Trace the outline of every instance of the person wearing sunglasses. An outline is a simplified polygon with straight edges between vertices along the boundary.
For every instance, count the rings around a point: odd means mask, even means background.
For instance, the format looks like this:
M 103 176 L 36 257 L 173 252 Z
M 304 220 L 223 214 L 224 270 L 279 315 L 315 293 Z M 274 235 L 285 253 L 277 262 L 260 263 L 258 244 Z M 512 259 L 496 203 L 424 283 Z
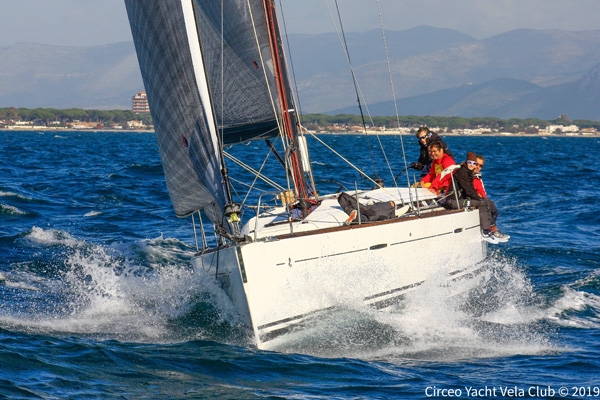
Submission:
M 509 235 L 502 232 L 498 229 L 496 223 L 498 216 L 498 210 L 495 204 L 487 195 L 483 182 L 482 178 L 481 171 L 484 166 L 485 162 L 485 158 L 483 155 L 477 154 L 476 159 L 477 164 L 475 165 L 474 172 L 473 185 L 479 196 L 485 200 L 491 213 L 491 230 L 499 241 L 504 242 L 508 241 L 510 237 Z
M 420 147 L 420 151 L 418 161 L 410 164 L 409 168 L 421 171 L 420 178 L 422 178 L 428 174 L 432 160 L 429 155 L 428 145 L 435 141 L 439 141 L 441 143 L 445 153 L 452 157 L 453 157 L 452 152 L 449 150 L 447 145 L 437 133 L 432 131 L 425 126 L 420 127 L 415 135 Z
M 468 152 L 465 162 L 461 163 L 459 168 L 454 174 L 452 180 L 453 189 L 456 195 L 447 196 L 445 207 L 453 209 L 468 208 L 478 208 L 481 229 L 483 238 L 490 243 L 495 244 L 499 243 L 498 239 L 491 230 L 492 222 L 491 210 L 484 198 L 480 196 L 474 186 L 475 172 L 477 165 L 477 158 L 475 152 Z

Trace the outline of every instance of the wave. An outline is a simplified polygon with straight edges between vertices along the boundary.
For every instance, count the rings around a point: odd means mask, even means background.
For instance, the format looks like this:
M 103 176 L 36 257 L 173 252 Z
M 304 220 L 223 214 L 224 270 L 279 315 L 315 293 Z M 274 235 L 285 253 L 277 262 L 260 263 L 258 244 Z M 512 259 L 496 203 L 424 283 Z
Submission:
M 591 329 L 598 329 L 600 326 L 600 296 L 590 293 L 575 290 L 568 287 L 564 287 L 562 297 L 552 304 L 548 311 L 548 319 L 559 326 L 576 328 Z
M 58 229 L 46 229 L 35 226 L 31 230 L 29 234 L 26 235 L 24 239 L 31 243 L 43 246 L 55 246 L 60 245 L 70 247 L 75 247 L 82 242 L 79 241 L 66 232 Z
M 8 205 L 7 205 L 0 203 L 0 215 L 14 215 L 12 216 L 21 215 L 27 215 L 28 213 L 14 206 Z
M 8 192 L 2 191 L 0 189 L 0 197 L 8 197 L 17 198 L 23 200 L 31 201 L 32 199 L 32 198 L 16 193 L 12 192 Z
M 237 343 L 246 343 L 247 333 L 244 327 L 237 328 L 235 309 L 209 272 L 192 268 L 188 261 L 193 253 L 185 244 L 175 239 L 159 237 L 132 243 L 115 243 L 109 246 L 93 244 L 80 240 L 61 230 L 35 227 L 22 239 L 30 244 L 55 251 L 51 256 L 13 266 L 13 270 L 0 275 L 0 285 L 35 294 L 23 295 L 27 300 L 18 309 L 8 306 L 0 307 L 0 326 L 6 329 L 57 335 L 78 334 L 95 338 L 158 343 L 168 343 L 201 339 L 216 340 L 223 337 L 223 332 L 230 332 L 226 337 L 237 337 Z
M 252 333 L 241 322 L 234 307 L 210 271 L 192 268 L 188 262 L 194 250 L 177 239 L 160 237 L 133 242 L 118 242 L 107 245 L 88 243 L 58 229 L 35 227 L 21 239 L 39 248 L 53 250 L 52 256 L 13 266 L 12 271 L 0 274 L 0 285 L 34 294 L 25 296 L 31 302 L 18 308 L 0 307 L 0 326 L 6 329 L 60 335 L 78 334 L 95 338 L 150 343 L 169 343 L 196 340 L 210 340 L 235 345 L 250 346 Z M 555 327 L 594 329 L 600 326 L 600 297 L 583 289 L 597 281 L 595 276 L 564 286 L 558 295 L 550 295 L 536 290 L 516 261 L 494 251 L 486 261 L 484 272 L 476 278 L 448 284 L 445 272 L 436 275 L 408 294 L 401 304 L 386 310 L 374 310 L 359 304 L 346 304 L 314 321 L 310 327 L 275 339 L 273 350 L 329 357 L 353 357 L 370 360 L 392 359 L 453 360 L 511 356 L 517 354 L 537 355 L 564 351 L 555 341 Z
M 293 333 L 277 339 L 275 350 L 286 352 L 298 352 L 327 357 L 354 357 L 371 360 L 385 359 L 452 360 L 471 358 L 503 357 L 518 354 L 542 354 L 559 351 L 558 346 L 552 342 L 552 335 L 544 323 L 548 313 L 544 308 L 527 277 L 514 262 L 497 254 L 487 259 L 485 271 L 481 276 L 470 280 L 455 282 L 448 285 L 445 273 L 430 278 L 415 290 L 407 294 L 403 302 L 393 309 L 380 311 L 358 306 L 350 308 L 346 307 L 319 320 L 313 329 Z
M 158 163 L 156 164 L 131 164 L 128 168 L 127 166 L 127 170 L 136 173 L 149 173 L 153 174 L 162 175 L 163 173 L 163 169 L 162 164 Z

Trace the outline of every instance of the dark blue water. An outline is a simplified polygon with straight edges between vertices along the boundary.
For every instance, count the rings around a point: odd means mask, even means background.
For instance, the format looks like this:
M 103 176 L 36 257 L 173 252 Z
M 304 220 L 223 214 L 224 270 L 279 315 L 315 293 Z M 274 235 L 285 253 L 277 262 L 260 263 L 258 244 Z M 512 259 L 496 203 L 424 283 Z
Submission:
M 210 276 L 191 270 L 188 261 L 196 248 L 190 220 L 173 217 L 153 133 L 74 133 L 0 132 L 0 398 L 91 399 L 267 398 L 368 399 L 447 397 L 462 398 L 562 398 L 564 387 L 568 398 L 600 397 L 600 203 L 598 199 L 600 138 L 446 137 L 456 156 L 473 150 L 488 157 L 484 172 L 486 188 L 501 210 L 499 226 L 513 237 L 508 243 L 491 248 L 486 275 L 463 285 L 471 285 L 466 295 L 448 298 L 449 288 L 430 281 L 394 313 L 349 308 L 332 315 L 310 331 L 285 338 L 274 353 L 253 349 L 246 329 L 238 324 L 234 310 Z M 373 166 L 365 139 L 357 136 L 320 136 L 368 173 L 376 172 L 390 183 L 390 174 L 372 136 L 369 140 L 376 162 Z M 311 138 L 313 163 L 318 180 L 335 180 L 350 188 L 367 185 L 354 170 L 342 171 L 344 164 Z M 382 137 L 394 174 L 402 169 L 398 137 Z M 413 136 L 404 139 L 409 161 L 417 160 L 417 145 Z M 265 154 L 263 143 L 246 146 L 254 154 Z M 320 183 L 323 192 L 338 189 L 335 182 Z

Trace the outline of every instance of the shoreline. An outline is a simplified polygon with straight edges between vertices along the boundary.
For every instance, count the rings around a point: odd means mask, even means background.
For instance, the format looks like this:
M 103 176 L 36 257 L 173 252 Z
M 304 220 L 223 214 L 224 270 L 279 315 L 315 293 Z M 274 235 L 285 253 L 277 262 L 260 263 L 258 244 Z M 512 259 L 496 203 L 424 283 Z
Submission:
M 0 128 L 0 132 L 39 132 L 37 133 L 46 132 L 88 132 L 92 133 L 101 132 L 122 133 L 120 132 L 147 133 L 155 133 L 155 130 L 141 129 L 85 129 L 63 128 L 41 128 L 38 127 L 34 128 Z
M 37 129 L 27 128 L 0 128 L 0 132 L 36 132 L 40 133 L 53 132 L 83 132 L 96 133 L 100 132 L 117 133 L 155 133 L 155 130 L 143 129 L 88 129 L 56 128 Z M 536 134 L 522 133 L 504 133 L 494 132 L 496 133 L 474 134 L 446 133 L 442 133 L 441 136 L 454 137 L 565 137 L 588 138 L 600 138 L 600 133 L 594 134 L 564 134 L 540 133 Z M 320 135 L 351 135 L 355 136 L 359 135 L 378 136 L 397 136 L 410 137 L 415 135 L 413 134 L 391 132 L 366 132 L 309 132 L 309 134 Z

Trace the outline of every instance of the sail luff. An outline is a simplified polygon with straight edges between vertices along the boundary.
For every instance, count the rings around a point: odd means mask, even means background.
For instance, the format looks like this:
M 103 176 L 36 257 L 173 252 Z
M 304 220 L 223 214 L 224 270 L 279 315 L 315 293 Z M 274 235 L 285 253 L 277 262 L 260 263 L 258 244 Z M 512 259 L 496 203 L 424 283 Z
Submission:
M 207 123 L 209 131 L 209 135 L 212 140 L 213 148 L 217 153 L 213 155 L 220 164 L 220 170 L 223 177 L 223 181 L 226 199 L 228 204 L 232 202 L 231 193 L 229 187 L 229 180 L 223 156 L 222 142 L 222 138 L 217 128 L 216 118 L 206 70 L 200 37 L 194 10 L 194 0 L 182 0 L 182 7 L 184 16 L 184 20 L 190 45 L 190 51 L 196 75 L 196 82 L 198 86 L 198 90 L 204 112 L 207 117 Z
M 190 47 L 191 58 L 194 68 L 198 90 L 204 112 L 207 117 L 207 122 L 214 149 L 218 151 L 220 148 L 218 141 L 218 134 L 215 121 L 214 111 L 207 78 L 203 56 L 201 50 L 201 46 L 197 28 L 193 5 L 193 0 L 182 0 L 182 7 L 187 34 Z M 215 154 L 215 158 L 220 159 L 220 154 Z

